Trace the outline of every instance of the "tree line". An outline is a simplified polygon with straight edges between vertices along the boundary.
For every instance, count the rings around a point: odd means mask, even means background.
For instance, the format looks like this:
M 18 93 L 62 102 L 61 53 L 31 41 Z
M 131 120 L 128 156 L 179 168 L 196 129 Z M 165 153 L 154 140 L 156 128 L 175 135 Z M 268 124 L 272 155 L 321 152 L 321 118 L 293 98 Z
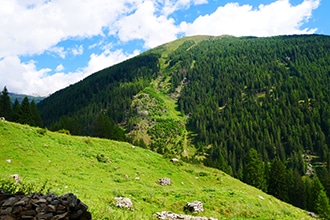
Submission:
M 29 98 L 25 97 L 24 98 L 21 103 L 16 99 L 15 100 L 13 105 L 7 89 L 6 85 L 0 94 L 0 117 L 4 117 L 6 120 L 23 124 L 28 124 L 28 125 L 41 127 L 43 125 L 42 120 L 40 115 L 36 104 L 33 99 L 30 103 Z

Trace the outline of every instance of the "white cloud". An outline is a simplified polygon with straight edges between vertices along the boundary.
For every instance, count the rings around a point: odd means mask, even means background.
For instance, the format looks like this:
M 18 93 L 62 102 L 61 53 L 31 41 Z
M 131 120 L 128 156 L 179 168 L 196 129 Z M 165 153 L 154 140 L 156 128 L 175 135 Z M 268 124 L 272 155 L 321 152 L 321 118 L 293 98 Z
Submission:
M 81 1 L 79 0 L 60 0 L 48 1 L 28 0 L 24 1 L 16 0 L 2 0 L 0 12 L 0 43 L 0 58 L 12 55 L 21 55 L 42 53 L 62 40 L 70 38 L 84 38 L 103 34 L 102 28 L 116 21 L 120 15 L 134 10 L 135 4 L 127 4 L 129 3 L 140 2 L 137 0 L 127 0 L 123 1 L 111 0 L 99 0 L 96 2 L 92 0 Z
M 229 3 L 220 7 L 212 14 L 200 16 L 191 23 L 182 22 L 180 25 L 181 31 L 188 35 L 202 34 L 215 35 L 219 35 L 226 34 L 238 36 L 245 36 L 249 35 L 256 36 L 266 36 L 290 34 L 297 34 L 314 33 L 317 29 L 300 29 L 302 25 L 311 17 L 312 11 L 318 7 L 320 3 L 320 0 L 305 0 L 300 4 L 293 6 L 290 4 L 289 0 L 278 0 L 268 5 L 260 5 L 257 9 L 253 9 L 251 5 L 240 5 L 237 3 Z
M 186 10 L 193 5 L 207 4 L 208 0 L 96 0 L 69 0 L 54 0 L 50 1 L 40 0 L 2 0 L 0 10 L 0 88 L 6 85 L 11 92 L 46 95 L 80 80 L 92 73 L 138 54 L 140 51 L 135 51 L 130 54 L 122 50 L 113 50 L 115 42 L 110 42 L 109 34 L 123 43 L 134 40 L 143 40 L 145 48 L 151 48 L 163 43 L 176 39 L 178 35 L 190 35 L 201 34 L 214 35 L 229 34 L 239 36 L 245 35 L 264 36 L 287 34 L 315 33 L 316 29 L 302 29 L 302 25 L 311 18 L 313 10 L 319 7 L 321 0 L 304 0 L 299 4 L 292 6 L 289 0 L 274 0 L 273 3 L 255 8 L 247 4 L 229 3 L 216 9 L 213 13 L 200 16 L 190 23 L 183 21 L 175 21 L 172 15 L 179 10 Z M 33 61 L 33 55 L 48 53 L 64 59 L 71 55 L 78 57 L 85 52 L 85 47 L 89 50 L 100 49 L 104 51 L 91 53 L 89 62 L 85 66 L 75 71 L 68 72 L 61 63 L 54 70 L 47 68 L 38 68 L 38 62 Z M 59 43 L 65 40 L 77 40 L 92 39 L 93 36 L 98 36 L 101 40 L 89 46 L 78 43 L 74 45 L 64 46 Z M 23 62 L 18 58 L 22 55 L 31 55 L 31 61 Z
M 199 5 L 208 3 L 208 1 L 206 0 L 169 0 L 165 0 L 164 4 L 163 2 L 162 13 L 166 16 L 167 16 L 178 10 L 188 9 L 191 5 Z
M 83 47 L 83 45 L 79 45 L 79 46 L 76 45 L 75 47 L 71 49 L 71 53 L 75 56 L 80 55 L 82 55 L 84 50 Z
M 138 55 L 140 51 L 135 51 L 131 54 L 126 54 L 121 50 L 111 51 L 107 50 L 100 54 L 93 54 L 90 56 L 90 60 L 87 66 L 74 72 L 64 73 L 64 66 L 61 64 L 56 67 L 56 74 L 48 74 L 53 71 L 48 68 L 38 70 L 33 60 L 26 62 L 21 61 L 18 56 L 8 56 L 1 60 L 0 61 L 0 88 L 7 86 L 9 92 L 38 95 L 41 96 L 46 96 L 56 91 L 79 81 L 91 74 L 99 70 L 113 65 L 134 56 Z
M 56 46 L 49 48 L 50 49 L 46 50 L 52 54 L 54 54 L 62 58 L 62 59 L 66 59 L 65 58 L 67 54 L 67 50 L 66 52 L 64 47 L 54 47 Z
M 179 30 L 175 25 L 174 19 L 167 17 L 163 15 L 156 15 L 157 10 L 155 5 L 153 1 L 144 1 L 137 9 L 134 13 L 128 16 L 121 18 L 112 28 L 119 31 L 111 34 L 117 34 L 121 41 L 125 42 L 136 39 L 140 39 L 144 40 L 146 48 L 151 48 L 159 45 L 166 42 L 176 39 Z
M 100 54 L 95 54 L 93 53 L 90 57 L 90 59 L 87 67 L 83 69 L 83 73 L 84 72 L 89 75 L 90 74 L 118 63 L 134 56 L 138 55 L 140 52 L 136 50 L 131 54 L 127 54 L 120 50 L 113 51 L 113 52 L 108 49 L 106 50 Z
M 56 72 L 60 72 L 64 70 L 65 69 L 63 65 L 61 64 L 57 66 L 55 70 Z

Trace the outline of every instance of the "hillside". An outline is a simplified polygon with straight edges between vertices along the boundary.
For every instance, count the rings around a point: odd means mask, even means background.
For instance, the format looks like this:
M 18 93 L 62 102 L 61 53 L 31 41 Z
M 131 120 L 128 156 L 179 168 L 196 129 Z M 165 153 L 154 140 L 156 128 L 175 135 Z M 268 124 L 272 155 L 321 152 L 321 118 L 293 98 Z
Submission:
M 94 219 L 152 219 L 152 214 L 165 210 L 183 214 L 182 208 L 187 201 L 202 200 L 205 211 L 197 215 L 213 217 L 220 219 L 309 219 L 305 211 L 298 209 L 241 182 L 218 170 L 198 165 L 193 165 L 181 162 L 177 164 L 172 163 L 161 155 L 142 148 L 132 148 L 131 144 L 96 138 L 73 136 L 50 132 L 46 130 L 8 122 L 0 121 L 0 182 L 9 179 L 12 174 L 16 173 L 22 176 L 23 183 L 41 187 L 47 181 L 46 188 L 50 188 L 52 192 L 59 194 L 72 192 L 88 205 Z M 134 209 L 129 212 L 115 207 L 113 203 L 116 196 L 130 197 L 134 205 Z M 157 184 L 157 180 L 164 177 L 170 178 L 172 184 L 168 186 L 161 186 Z M 10 164 L 5 160 L 11 159 Z
M 217 168 L 282 200 L 304 209 L 322 213 L 330 219 L 330 95 L 330 36 L 314 35 L 296 35 L 259 38 L 254 37 L 210 36 L 198 36 L 186 37 L 167 43 L 126 61 L 98 72 L 76 84 L 57 92 L 39 103 L 38 107 L 46 126 L 51 130 L 67 129 L 73 134 L 88 135 L 126 141 L 161 154 L 169 158 L 175 156 L 192 163 L 203 163 L 208 166 Z M 259 173 L 254 176 L 250 173 Z

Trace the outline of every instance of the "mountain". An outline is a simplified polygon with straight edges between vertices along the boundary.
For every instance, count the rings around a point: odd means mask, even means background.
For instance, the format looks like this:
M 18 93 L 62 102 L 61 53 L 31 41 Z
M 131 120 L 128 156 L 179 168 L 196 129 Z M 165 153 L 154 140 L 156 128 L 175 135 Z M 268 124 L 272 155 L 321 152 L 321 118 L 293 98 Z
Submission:
M 33 96 L 21 94 L 11 93 L 9 92 L 8 94 L 13 104 L 14 104 L 15 100 L 17 99 L 20 104 L 25 97 L 29 98 L 30 103 L 33 99 L 36 104 L 43 100 L 46 97 L 37 96 Z
M 68 129 L 72 134 L 88 135 L 128 141 L 134 144 L 160 153 L 169 158 L 175 156 L 183 160 L 195 163 L 203 162 L 207 166 L 218 168 L 233 176 L 297 206 L 312 211 L 321 212 L 310 199 L 310 190 L 304 190 L 313 185 L 321 191 L 324 207 L 329 207 L 330 187 L 330 55 L 330 36 L 316 35 L 295 35 L 258 38 L 254 37 L 210 36 L 199 36 L 185 37 L 160 46 L 119 64 L 102 70 L 71 86 L 55 93 L 38 104 L 40 112 L 46 126 L 52 130 Z M 254 177 L 250 174 L 258 171 L 263 174 Z M 330 214 L 330 210 L 324 212 Z
M 0 168 L 0 189 L 8 189 L 14 191 L 24 190 L 33 192 L 54 193 L 61 195 L 67 193 L 74 193 L 83 203 L 87 204 L 92 215 L 93 219 L 154 219 L 152 215 L 157 212 L 168 211 L 184 215 L 183 208 L 186 203 L 198 200 L 203 203 L 204 212 L 190 215 L 199 216 L 204 216 L 222 219 L 312 219 L 303 211 L 266 194 L 260 190 L 243 183 L 216 169 L 208 168 L 201 165 L 194 165 L 182 162 L 174 163 L 161 155 L 145 149 L 134 147 L 128 143 L 96 138 L 72 136 L 48 131 L 49 130 L 4 121 L 0 121 Z M 114 197 L 129 197 L 133 203 L 133 210 L 124 210 L 116 207 Z M 167 186 L 158 185 L 158 179 L 165 177 L 170 178 L 171 185 Z M 21 182 L 17 184 L 10 181 L 12 174 L 20 174 Z

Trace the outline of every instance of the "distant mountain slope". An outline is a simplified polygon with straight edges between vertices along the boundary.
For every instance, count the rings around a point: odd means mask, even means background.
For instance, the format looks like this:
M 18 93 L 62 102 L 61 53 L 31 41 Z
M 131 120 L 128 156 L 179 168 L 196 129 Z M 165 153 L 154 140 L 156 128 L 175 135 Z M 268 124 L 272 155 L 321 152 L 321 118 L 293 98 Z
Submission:
M 25 186 L 31 188 L 35 187 L 45 191 L 50 188 L 50 192 L 61 195 L 70 192 L 74 193 L 83 202 L 88 205 L 94 219 L 153 219 L 153 213 L 164 211 L 169 211 L 177 213 L 184 213 L 183 208 L 186 203 L 198 200 L 203 203 L 204 212 L 191 215 L 212 217 L 220 219 L 311 219 L 303 210 L 296 208 L 243 183 L 218 170 L 209 168 L 199 165 L 193 165 L 181 162 L 174 164 L 160 155 L 145 149 L 133 148 L 131 144 L 95 138 L 71 136 L 52 132 L 46 130 L 8 122 L 0 121 L 0 186 L 4 183 L 8 188 L 8 182 L 12 174 L 19 174 Z M 133 210 L 125 210 L 115 207 L 114 197 L 129 197 L 133 203 Z M 156 182 L 163 177 L 171 178 L 171 186 L 161 186 Z M 22 184 L 13 184 L 13 187 L 18 187 Z
M 242 162 L 232 157 L 239 154 L 242 159 L 251 146 L 269 145 L 258 150 L 262 157 L 272 159 L 276 155 L 280 155 L 282 159 L 289 157 L 293 149 L 300 151 L 311 150 L 315 153 L 326 154 L 329 143 L 329 121 L 325 120 L 328 113 L 329 95 L 329 36 L 305 35 L 303 36 L 286 36 L 263 38 L 247 37 L 237 38 L 229 36 L 212 37 L 208 36 L 185 37 L 158 47 L 136 57 L 98 72 L 78 83 L 57 92 L 44 100 L 38 105 L 45 125 L 51 129 L 67 128 L 74 134 L 93 135 L 98 113 L 104 113 L 125 129 L 130 139 L 136 143 L 164 153 L 186 155 L 194 154 L 194 150 L 197 146 L 199 154 L 203 158 L 206 154 L 222 154 L 228 165 L 220 166 L 216 156 L 211 156 L 208 163 L 231 172 L 239 177 Z M 298 143 L 299 147 L 289 146 L 288 137 L 284 140 L 279 137 L 288 134 L 278 134 L 284 125 L 277 123 L 282 120 L 273 116 L 285 117 L 288 122 L 294 117 L 290 112 L 298 110 L 297 114 L 310 114 L 303 110 L 303 106 L 312 107 L 323 120 L 314 125 L 316 134 L 319 129 L 324 135 L 324 141 L 315 147 L 309 145 L 320 137 L 315 136 L 305 137 L 304 144 L 296 139 L 304 139 L 300 136 L 291 137 L 290 143 Z M 237 152 L 246 141 L 250 142 L 245 149 Z M 303 134 L 312 133 L 307 128 L 298 132 Z M 264 132 L 267 128 L 261 125 L 265 122 L 269 125 L 268 134 Z M 212 152 L 206 152 L 205 146 L 212 146 Z M 308 120 L 300 117 L 299 123 Z M 217 147 L 226 144 L 220 151 Z M 294 109 L 287 108 L 289 103 Z M 323 159 L 327 159 L 327 155 L 322 155 Z M 74 123 L 74 127 L 66 125 Z M 290 126 L 297 127 L 296 123 Z M 234 151 L 232 146 L 237 146 Z M 289 129 L 291 134 L 295 132 Z M 270 138 L 264 138 L 265 134 Z
M 9 97 L 10 95 L 11 101 L 13 104 L 17 98 L 20 104 L 24 98 L 27 97 L 28 97 L 29 101 L 31 102 L 33 99 L 36 104 L 40 102 L 44 99 L 46 98 L 44 97 L 36 96 L 32 96 L 21 94 L 12 93 L 8 93 Z

